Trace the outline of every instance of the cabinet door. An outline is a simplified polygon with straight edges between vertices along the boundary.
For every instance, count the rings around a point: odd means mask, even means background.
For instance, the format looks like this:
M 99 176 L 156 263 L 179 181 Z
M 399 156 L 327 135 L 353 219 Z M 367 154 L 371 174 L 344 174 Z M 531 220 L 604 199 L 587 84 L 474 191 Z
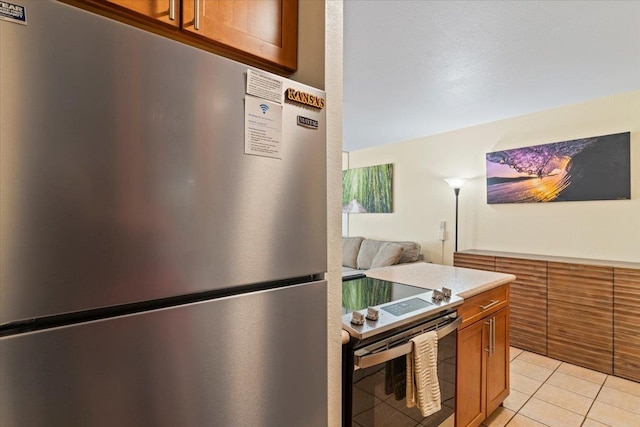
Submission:
M 491 271 L 495 271 L 495 257 L 491 256 L 456 252 L 454 254 L 454 266 L 468 268 Z
M 180 0 L 91 0 L 96 3 L 106 3 L 110 5 L 114 5 L 143 16 L 178 28 L 180 24 L 179 18 L 180 14 Z
M 496 257 L 496 272 L 516 275 L 516 280 L 510 283 L 510 344 L 515 347 L 527 350 L 544 355 L 547 355 L 547 261 Z
M 456 427 L 478 426 L 486 418 L 485 383 L 485 378 L 484 374 L 486 359 L 484 355 L 488 340 L 488 330 L 481 320 L 459 331 L 457 335 L 457 360 L 458 366 L 456 380 Z
M 614 369 L 614 375 L 630 379 L 636 381 L 640 381 L 640 270 L 617 268 L 614 271 Z
M 297 68 L 297 0 L 183 0 L 183 31 L 189 32 L 235 50 L 281 66 L 292 71 Z
M 613 369 L 613 268 L 589 265 L 548 262 L 548 356 L 605 373 L 611 374 Z
M 485 327 L 493 329 L 489 333 L 491 349 L 486 356 L 487 360 L 486 365 L 486 404 L 487 406 L 486 411 L 487 417 L 498 407 L 509 394 L 510 390 L 509 371 L 510 373 L 509 363 L 510 359 L 509 350 L 509 307 L 499 310 L 495 315 L 490 318 L 489 326 L 485 320 Z

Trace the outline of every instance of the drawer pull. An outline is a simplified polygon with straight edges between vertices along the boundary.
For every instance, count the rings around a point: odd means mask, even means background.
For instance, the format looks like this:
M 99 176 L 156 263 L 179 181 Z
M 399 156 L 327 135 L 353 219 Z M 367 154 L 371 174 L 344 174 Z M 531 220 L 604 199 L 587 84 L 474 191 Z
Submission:
M 194 0 L 195 15 L 194 20 L 194 28 L 195 30 L 199 30 L 200 28 L 200 18 L 199 14 L 200 2 L 199 0 Z
M 494 306 L 500 302 L 500 300 L 490 300 L 490 303 L 486 305 L 479 305 L 479 307 L 483 310 L 485 310 Z
M 493 319 L 488 320 L 490 321 L 485 321 L 484 324 L 488 326 L 489 326 L 489 339 L 488 348 L 484 348 L 483 350 L 491 355 L 492 353 L 492 338 L 493 340 L 492 333 L 492 327 L 491 329 Z

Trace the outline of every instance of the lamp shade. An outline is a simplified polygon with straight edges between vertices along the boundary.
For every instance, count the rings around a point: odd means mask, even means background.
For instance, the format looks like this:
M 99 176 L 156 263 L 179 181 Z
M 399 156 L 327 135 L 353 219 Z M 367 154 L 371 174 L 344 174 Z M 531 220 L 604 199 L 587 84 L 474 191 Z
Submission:
M 445 180 L 449 185 L 451 187 L 454 189 L 459 189 L 464 185 L 465 181 L 465 179 L 461 178 L 445 178 Z

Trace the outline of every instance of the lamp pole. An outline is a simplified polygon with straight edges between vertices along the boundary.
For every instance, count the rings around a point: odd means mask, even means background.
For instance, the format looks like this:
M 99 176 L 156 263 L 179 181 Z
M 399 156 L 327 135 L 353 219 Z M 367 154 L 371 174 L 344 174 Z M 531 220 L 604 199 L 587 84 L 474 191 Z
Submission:
M 458 250 L 458 197 L 460 192 L 460 188 L 454 188 L 455 200 L 455 252 L 459 251 Z
M 460 189 L 464 184 L 465 180 L 461 178 L 445 178 L 445 180 L 449 185 L 449 186 L 453 188 L 455 196 L 455 252 L 459 251 L 458 250 L 458 201 Z

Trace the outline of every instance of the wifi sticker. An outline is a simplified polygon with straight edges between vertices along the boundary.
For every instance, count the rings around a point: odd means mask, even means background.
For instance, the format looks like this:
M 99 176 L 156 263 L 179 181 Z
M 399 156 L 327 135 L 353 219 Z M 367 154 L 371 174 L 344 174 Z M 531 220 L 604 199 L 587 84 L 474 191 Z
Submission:
M 264 104 L 260 104 L 259 106 L 263 113 L 264 115 L 269 110 L 269 106 L 263 103 Z

